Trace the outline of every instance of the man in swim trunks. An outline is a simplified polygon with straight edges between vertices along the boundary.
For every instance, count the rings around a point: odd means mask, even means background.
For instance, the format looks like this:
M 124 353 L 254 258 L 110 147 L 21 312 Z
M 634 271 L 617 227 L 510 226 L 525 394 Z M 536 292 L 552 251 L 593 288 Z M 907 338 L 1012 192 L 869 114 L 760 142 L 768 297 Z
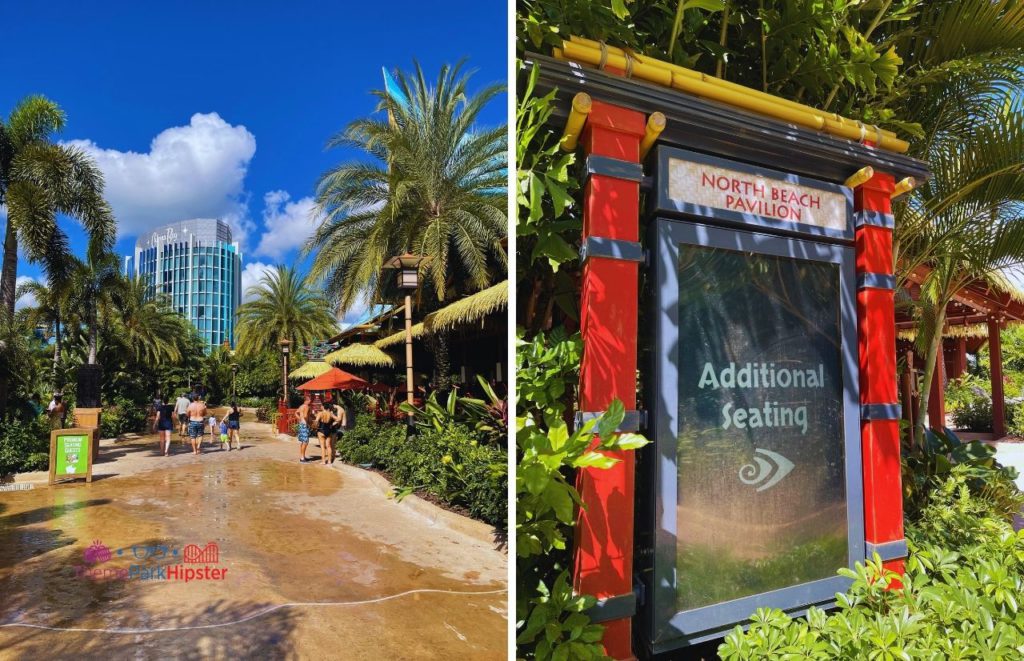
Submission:
M 299 444 L 300 456 L 300 462 L 307 462 L 306 454 L 308 447 L 310 431 L 309 425 L 310 405 L 310 396 L 306 395 L 302 404 L 295 412 L 294 416 L 297 423 L 297 435 Z
M 205 418 L 207 411 L 205 403 L 201 401 L 198 394 L 193 394 L 192 401 L 187 407 L 188 423 L 188 433 L 193 449 L 193 453 L 197 455 L 200 454 L 200 447 L 204 428 Z

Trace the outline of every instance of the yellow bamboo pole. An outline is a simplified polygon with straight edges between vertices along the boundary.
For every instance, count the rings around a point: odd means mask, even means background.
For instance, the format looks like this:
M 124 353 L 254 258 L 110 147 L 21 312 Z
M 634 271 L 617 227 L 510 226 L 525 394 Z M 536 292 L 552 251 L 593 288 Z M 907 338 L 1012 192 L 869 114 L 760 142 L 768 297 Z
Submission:
M 870 166 L 865 166 L 857 171 L 844 182 L 846 187 L 854 188 L 870 180 L 874 175 L 874 169 Z
M 560 142 L 562 150 L 571 151 L 575 150 L 586 119 L 592 108 L 592 101 L 590 96 L 585 93 L 581 92 L 574 95 L 570 112 L 563 135 Z
M 697 95 L 788 122 L 848 139 L 862 142 L 868 140 L 874 141 L 879 148 L 902 153 L 907 151 L 909 143 L 896 137 L 894 133 L 816 109 L 678 66 L 608 46 L 602 47 L 600 43 L 577 37 L 571 37 L 555 50 L 555 57 L 597 66 L 611 66 L 628 72 L 630 76 Z
M 647 154 L 659 136 L 664 130 L 666 126 L 666 118 L 664 114 L 660 112 L 654 112 L 648 118 L 645 130 L 645 134 L 640 144 L 640 158 L 643 159 Z
M 916 180 L 912 177 L 907 177 L 897 182 L 893 191 L 890 197 L 894 199 L 912 190 L 916 185 Z

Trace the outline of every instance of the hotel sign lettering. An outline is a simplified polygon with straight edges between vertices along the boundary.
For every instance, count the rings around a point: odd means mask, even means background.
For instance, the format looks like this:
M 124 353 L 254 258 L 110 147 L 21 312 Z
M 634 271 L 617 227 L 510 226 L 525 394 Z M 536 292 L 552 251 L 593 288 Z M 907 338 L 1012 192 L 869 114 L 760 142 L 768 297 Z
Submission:
M 852 233 L 848 221 L 852 207 L 852 192 L 848 188 L 787 173 L 761 168 L 685 150 L 663 149 L 659 155 L 662 178 L 657 207 L 732 222 L 765 226 L 782 230 L 835 238 L 851 239 Z

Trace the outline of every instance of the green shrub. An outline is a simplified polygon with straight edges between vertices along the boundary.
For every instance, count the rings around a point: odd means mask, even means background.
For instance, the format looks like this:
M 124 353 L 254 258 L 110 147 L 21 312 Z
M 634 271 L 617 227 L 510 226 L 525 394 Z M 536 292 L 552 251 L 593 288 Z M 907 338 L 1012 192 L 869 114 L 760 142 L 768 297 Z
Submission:
M 101 417 L 100 430 L 101 438 L 116 438 L 127 433 L 137 433 L 145 431 L 149 411 L 147 406 L 135 403 L 125 398 L 119 397 L 114 401 L 113 405 L 108 405 L 104 407 Z
M 992 432 L 992 404 L 990 398 L 983 396 L 976 396 L 972 398 L 963 400 L 952 414 L 953 422 L 957 429 L 974 432 Z
M 44 416 L 26 422 L 15 418 L 6 419 L 0 427 L 0 475 L 37 470 L 44 470 L 48 467 L 49 453 L 49 427 Z
M 987 443 L 981 441 L 963 442 L 949 429 L 941 431 L 926 430 L 924 446 L 916 445 L 903 449 L 902 458 L 902 483 L 904 491 L 904 512 L 908 518 L 916 520 L 930 499 L 930 493 L 959 465 L 972 493 L 1006 503 L 1003 513 L 1008 518 L 1020 509 L 1020 505 L 1013 502 L 1018 491 L 1014 483 L 1017 476 L 1016 468 L 1000 466 L 995 459 L 995 449 Z
M 839 572 L 854 580 L 849 592 L 838 595 L 838 609 L 830 614 L 812 607 L 804 618 L 793 619 L 777 609 L 758 609 L 747 632 L 737 626 L 717 650 L 724 660 L 780 658 L 821 659 L 985 659 L 1020 658 L 1024 645 L 1024 532 L 1015 532 L 1006 515 L 1006 503 L 972 492 L 970 468 L 960 464 L 930 491 L 928 502 L 917 521 L 907 527 L 910 554 L 901 589 L 885 589 L 898 576 L 884 570 L 878 559 Z M 1020 492 L 1015 496 L 1020 507 Z
M 257 422 L 266 423 L 271 423 L 276 422 L 276 415 L 278 411 L 278 403 L 276 399 L 272 398 L 262 398 L 257 400 L 255 405 L 256 411 L 256 418 Z

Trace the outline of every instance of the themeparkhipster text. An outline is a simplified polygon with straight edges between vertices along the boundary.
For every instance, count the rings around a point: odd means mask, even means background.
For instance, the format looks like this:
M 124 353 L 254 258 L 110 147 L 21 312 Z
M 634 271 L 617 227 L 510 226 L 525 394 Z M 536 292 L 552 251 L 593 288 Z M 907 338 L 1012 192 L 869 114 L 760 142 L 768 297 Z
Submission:
M 788 388 L 797 389 L 824 388 L 824 365 L 819 363 L 816 369 L 777 368 L 774 363 L 747 362 L 738 368 L 736 363 L 730 362 L 727 367 L 717 370 L 711 362 L 705 362 L 698 385 L 699 389 L 759 389 Z M 765 401 L 762 407 L 738 408 L 730 401 L 722 407 L 722 429 L 733 427 L 738 429 L 799 427 L 802 434 L 806 434 L 808 428 L 807 409 L 805 405 L 794 407 L 780 405 L 777 401 Z

